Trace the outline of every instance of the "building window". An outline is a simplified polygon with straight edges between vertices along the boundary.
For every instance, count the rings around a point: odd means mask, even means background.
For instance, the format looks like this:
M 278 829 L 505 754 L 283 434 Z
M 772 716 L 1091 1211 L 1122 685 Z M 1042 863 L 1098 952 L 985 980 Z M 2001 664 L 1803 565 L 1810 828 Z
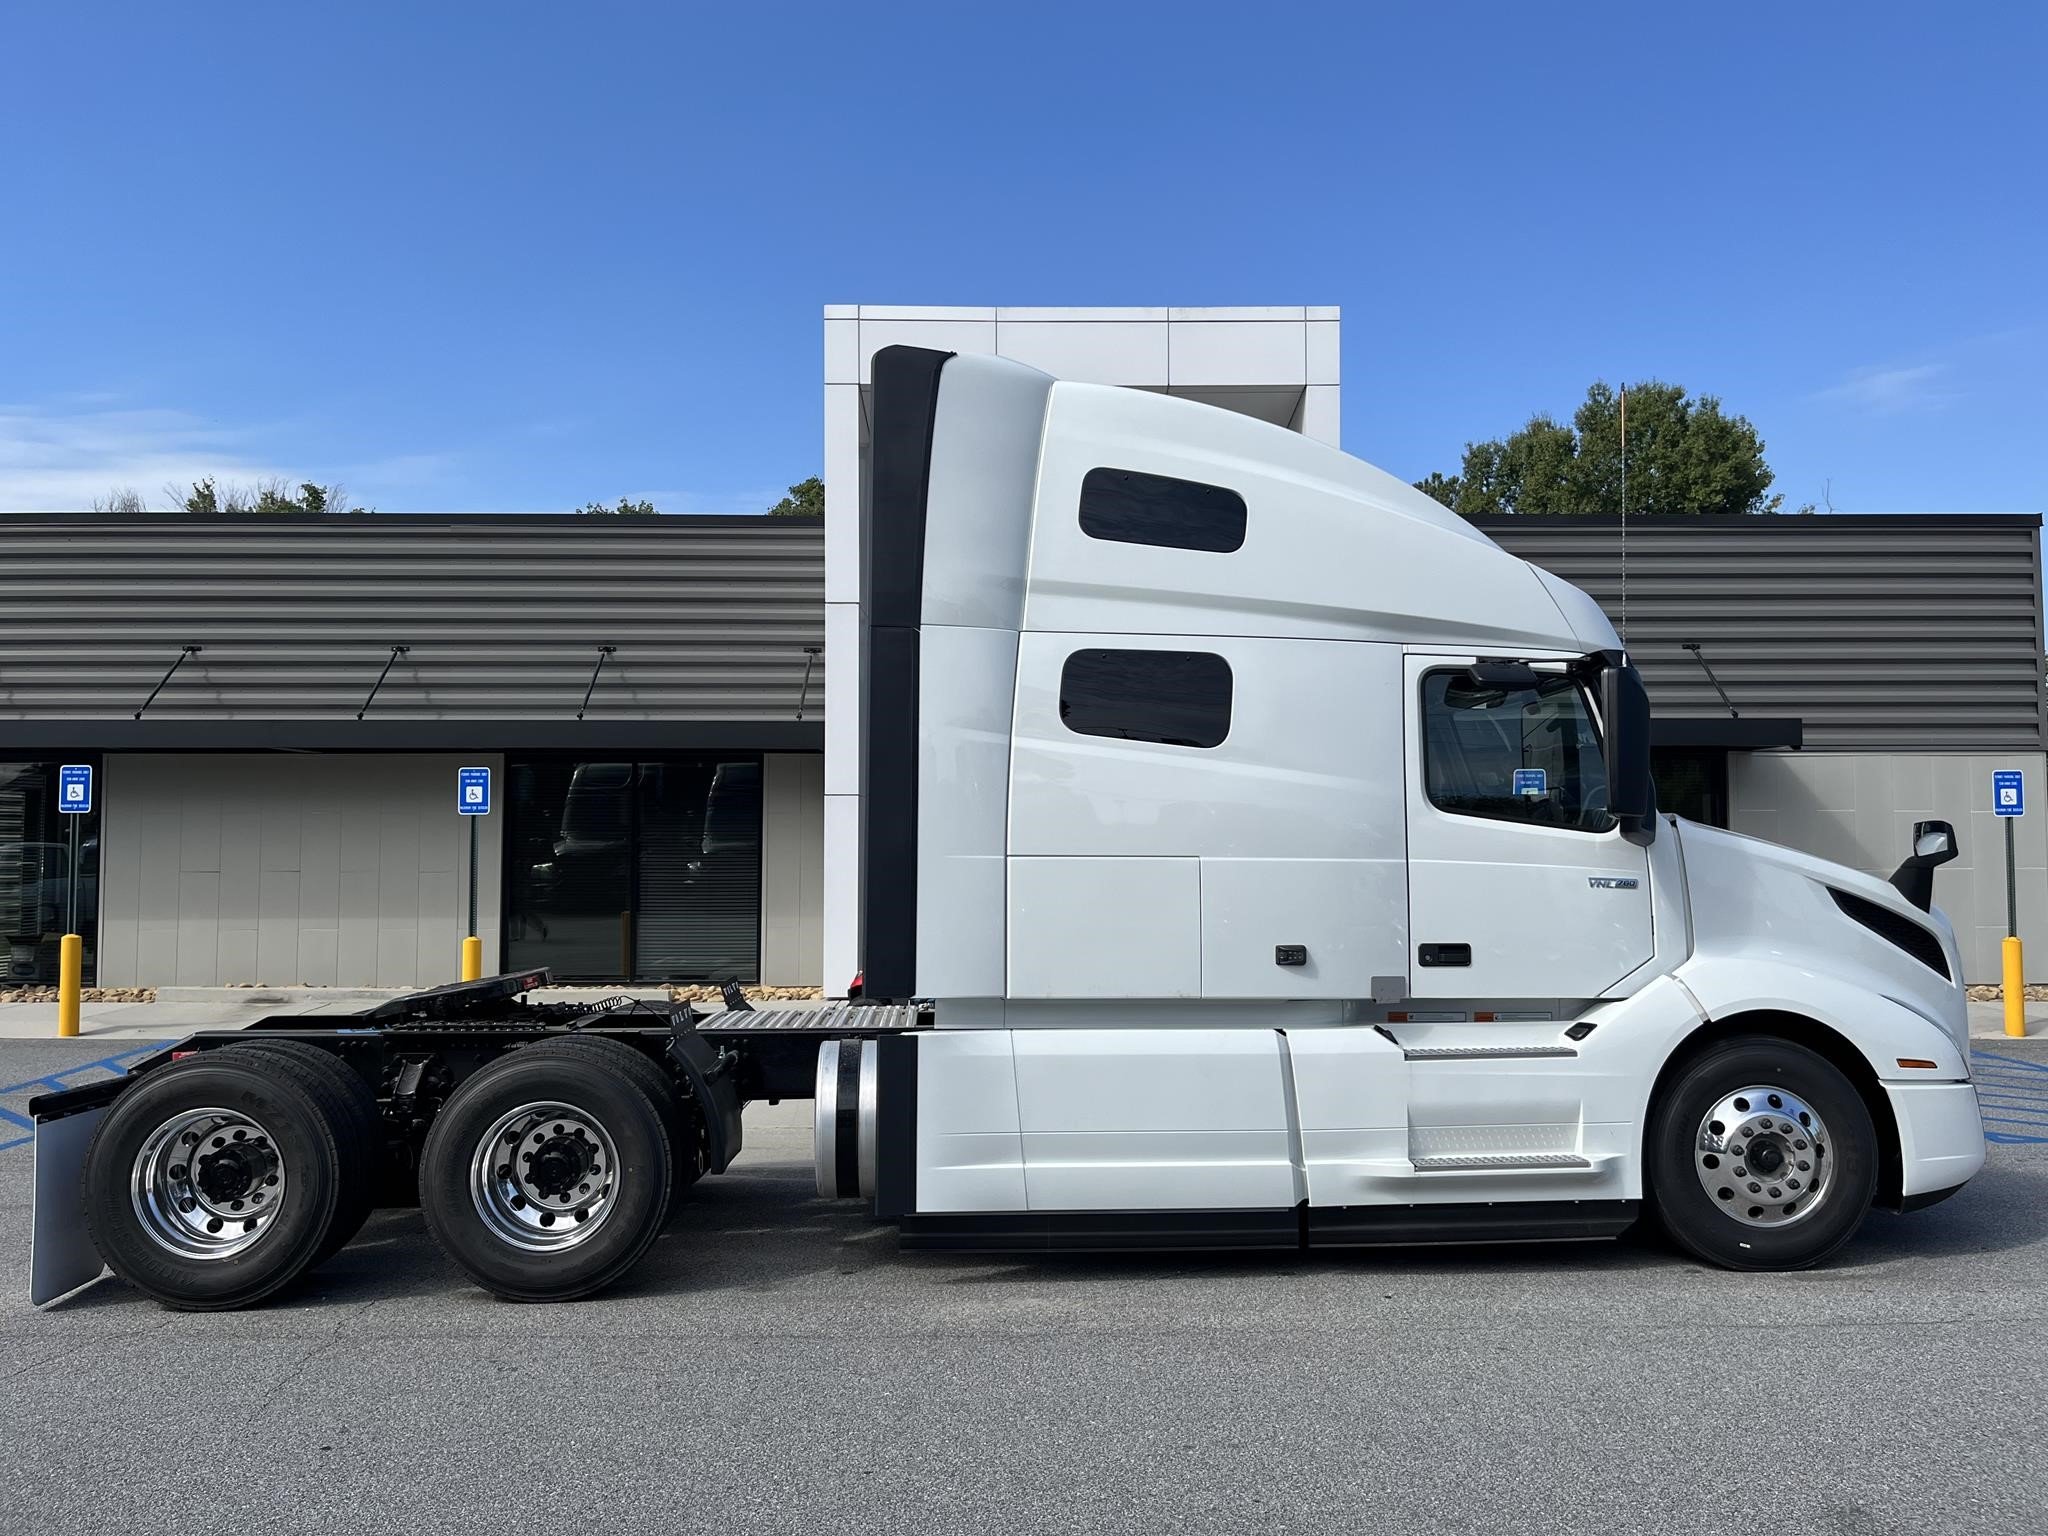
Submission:
M 1427 672 L 1422 683 L 1424 771 L 1427 797 L 1440 809 L 1454 813 L 1595 832 L 1610 831 L 1617 823 L 1609 812 L 1605 767 L 1600 740 L 1582 686 L 1565 674 L 1541 675 L 1530 688 L 1484 684 L 1461 670 Z
M 1213 653 L 1162 650 L 1088 649 L 1070 654 L 1062 671 L 1059 717 L 1068 729 L 1081 734 L 1199 748 L 1214 748 L 1229 735 L 1234 678 L 1227 660 Z
M 505 955 L 512 971 L 545 965 L 564 979 L 677 981 L 758 980 L 760 951 L 762 764 L 757 755 L 723 754 L 633 762 L 586 762 L 553 758 L 512 759 L 507 766 Z
M 1084 477 L 1080 505 L 1080 526 L 1091 537 L 1112 541 L 1211 552 L 1232 552 L 1243 546 L 1248 512 L 1243 497 L 1226 488 L 1129 470 L 1095 468 Z
M 60 938 L 69 930 L 83 938 L 83 980 L 89 985 L 96 979 L 100 837 L 99 798 L 105 790 L 95 762 L 95 811 L 80 816 L 58 812 L 58 762 L 0 762 L 0 940 L 6 944 L 5 985 L 55 985 L 59 979 Z
M 1715 749 L 1652 748 L 1651 761 L 1658 809 L 1702 824 L 1724 829 L 1728 827 L 1728 760 L 1726 751 Z

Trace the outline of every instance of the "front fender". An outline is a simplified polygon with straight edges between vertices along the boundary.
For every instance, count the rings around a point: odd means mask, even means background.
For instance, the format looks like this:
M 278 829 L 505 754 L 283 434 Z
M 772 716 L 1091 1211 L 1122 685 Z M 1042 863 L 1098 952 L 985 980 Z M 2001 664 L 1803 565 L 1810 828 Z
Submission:
M 1695 956 L 1675 972 L 1708 1019 L 1719 1021 L 1750 1012 L 1788 1013 L 1809 1018 L 1832 1029 L 1862 1055 L 1880 1081 L 1906 1083 L 1967 1080 L 1970 1074 L 1964 1050 L 1947 1027 L 1905 1003 L 1863 985 L 1803 966 L 1751 956 Z M 1901 1058 L 1934 1061 L 1933 1069 L 1901 1067 Z

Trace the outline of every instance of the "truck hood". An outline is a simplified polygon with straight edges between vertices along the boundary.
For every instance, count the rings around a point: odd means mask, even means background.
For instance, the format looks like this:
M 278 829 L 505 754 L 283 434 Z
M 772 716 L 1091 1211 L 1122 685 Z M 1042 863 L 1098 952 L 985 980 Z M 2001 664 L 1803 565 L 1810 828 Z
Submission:
M 1966 1044 L 1968 1031 L 1960 955 L 1950 920 L 1938 909 L 1923 913 L 1885 879 L 1816 856 L 1752 837 L 1673 818 L 1682 848 L 1695 954 L 1737 956 L 1791 965 L 1894 1000 Z M 1931 933 L 1939 944 L 1947 976 L 1880 931 L 1843 909 L 1830 892 L 1842 892 Z

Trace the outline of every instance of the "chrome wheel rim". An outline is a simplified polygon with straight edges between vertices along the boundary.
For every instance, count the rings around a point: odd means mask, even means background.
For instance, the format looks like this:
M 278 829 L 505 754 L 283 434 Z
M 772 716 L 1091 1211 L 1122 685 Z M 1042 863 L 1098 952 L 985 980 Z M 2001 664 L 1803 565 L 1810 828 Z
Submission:
M 1702 1117 L 1693 1149 L 1694 1168 L 1710 1201 L 1739 1224 L 1761 1228 L 1784 1228 L 1807 1220 L 1826 1200 L 1834 1182 L 1832 1149 L 1824 1122 L 1809 1102 L 1783 1087 L 1756 1084 L 1725 1095 Z
M 131 1200 L 140 1228 L 158 1247 L 180 1257 L 209 1261 L 223 1260 L 250 1249 L 273 1229 L 288 1190 L 286 1163 L 267 1127 L 239 1111 L 216 1107 L 188 1109 L 163 1122 L 145 1139 L 131 1166 Z
M 556 1101 L 535 1101 L 505 1112 L 477 1143 L 471 1159 L 470 1180 L 474 1205 L 487 1230 L 504 1243 L 527 1252 L 558 1253 L 589 1241 L 608 1218 L 616 1204 L 618 1158 L 613 1141 L 604 1125 L 588 1111 Z

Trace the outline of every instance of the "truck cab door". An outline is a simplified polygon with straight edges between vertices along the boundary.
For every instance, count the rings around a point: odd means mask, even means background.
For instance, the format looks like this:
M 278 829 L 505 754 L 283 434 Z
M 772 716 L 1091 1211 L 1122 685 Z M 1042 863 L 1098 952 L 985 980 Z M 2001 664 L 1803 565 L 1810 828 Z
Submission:
M 1611 804 L 1595 694 L 1585 673 L 1562 661 L 1504 664 L 1469 655 L 1410 655 L 1405 658 L 1406 776 L 1410 917 L 1410 995 L 1419 998 L 1515 999 L 1596 997 L 1651 958 L 1653 946 L 1647 848 L 1627 838 Z

